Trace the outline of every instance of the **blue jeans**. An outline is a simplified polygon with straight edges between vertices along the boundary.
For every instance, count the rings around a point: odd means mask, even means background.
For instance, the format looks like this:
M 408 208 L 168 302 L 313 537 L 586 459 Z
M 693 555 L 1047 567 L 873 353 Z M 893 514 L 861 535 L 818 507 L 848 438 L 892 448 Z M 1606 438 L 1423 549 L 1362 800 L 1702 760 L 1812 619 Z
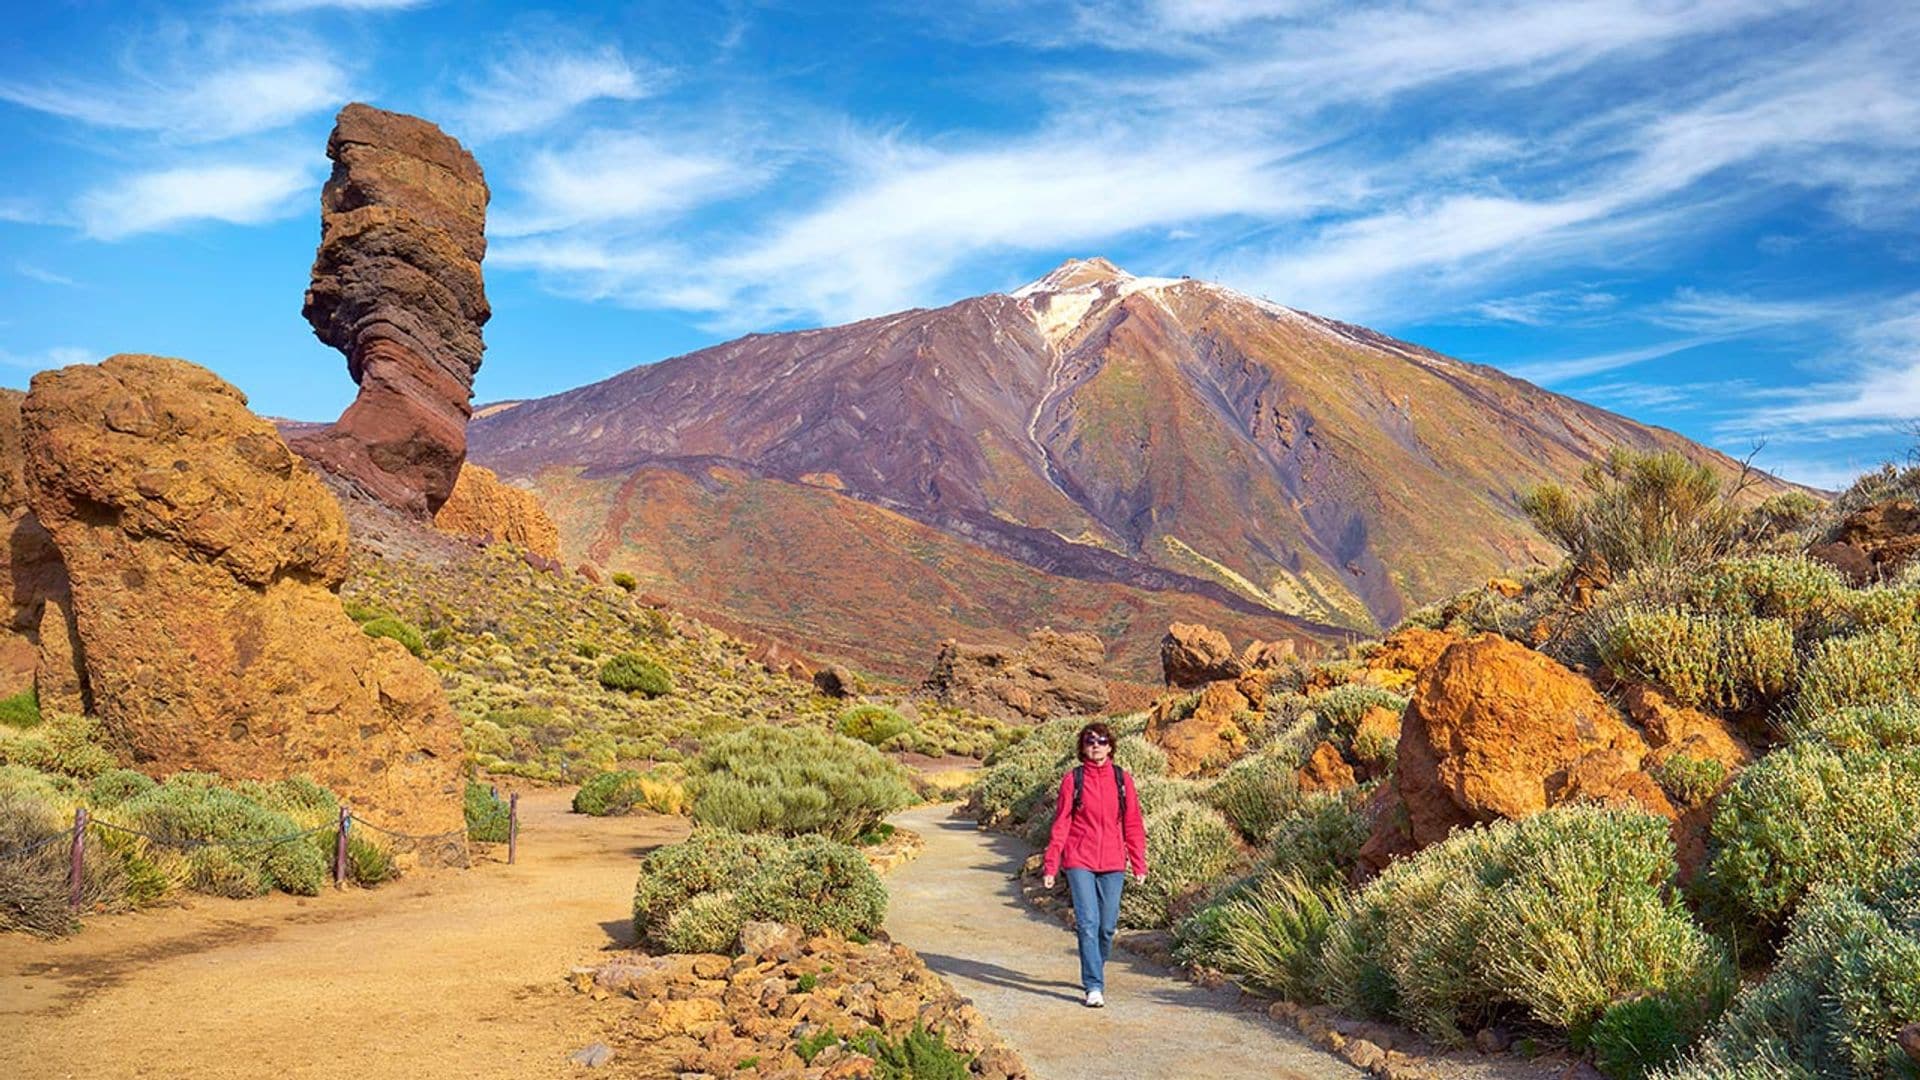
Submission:
M 1074 910 L 1083 990 L 1104 990 L 1104 965 L 1110 954 L 1116 927 L 1125 875 L 1123 871 L 1097 872 L 1079 868 L 1067 868 L 1064 872 L 1067 880 Z

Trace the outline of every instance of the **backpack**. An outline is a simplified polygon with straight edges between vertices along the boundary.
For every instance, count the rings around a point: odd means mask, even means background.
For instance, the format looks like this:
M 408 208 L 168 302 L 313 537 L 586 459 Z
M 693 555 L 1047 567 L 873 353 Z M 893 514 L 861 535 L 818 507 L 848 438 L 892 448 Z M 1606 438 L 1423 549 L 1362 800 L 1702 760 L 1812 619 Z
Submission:
M 1120 823 L 1124 826 L 1125 822 L 1126 787 L 1127 777 L 1123 769 L 1116 764 L 1111 766 L 1114 770 L 1117 790 Z M 1073 781 L 1073 789 L 1072 812 L 1077 814 L 1081 808 L 1084 785 L 1084 765 L 1076 765 L 1072 771 Z

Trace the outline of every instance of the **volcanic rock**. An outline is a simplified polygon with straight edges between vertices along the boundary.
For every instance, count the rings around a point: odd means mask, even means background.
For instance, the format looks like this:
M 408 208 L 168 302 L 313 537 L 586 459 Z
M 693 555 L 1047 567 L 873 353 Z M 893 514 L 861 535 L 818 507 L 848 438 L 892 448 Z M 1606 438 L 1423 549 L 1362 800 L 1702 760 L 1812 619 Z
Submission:
M 1181 623 L 1173 623 L 1162 641 L 1161 656 L 1164 682 L 1169 686 L 1184 689 L 1198 688 L 1212 682 L 1237 678 L 1244 670 L 1243 662 L 1236 656 L 1226 635 L 1201 625 Z
M 1337 747 L 1330 742 L 1322 741 L 1310 756 L 1307 762 L 1299 771 L 1299 784 L 1301 791 L 1308 793 L 1321 792 L 1338 792 L 1356 784 L 1356 776 L 1352 767 L 1344 760 Z
M 453 490 L 465 455 L 472 386 L 484 349 L 481 332 L 490 315 L 482 278 L 485 213 L 490 194 L 478 163 L 458 142 L 427 121 L 354 103 L 341 109 L 327 147 L 335 169 L 322 190 L 322 236 L 302 311 L 322 341 L 343 351 L 360 394 L 330 429 L 298 438 L 296 449 L 335 473 L 350 478 L 387 504 L 428 517 L 438 511 Z
M 1824 542 L 1809 549 L 1808 556 L 1836 567 L 1856 586 L 1892 577 L 1920 551 L 1920 507 L 1913 499 L 1897 498 L 1873 504 L 1850 513 Z
M 1209 683 L 1194 700 L 1172 694 L 1158 703 L 1150 714 L 1144 737 L 1167 753 L 1169 775 L 1188 778 L 1217 770 L 1244 752 L 1248 739 L 1242 722 L 1251 704 L 1232 681 Z
M 5 572 L 0 574 L 0 614 L 6 621 L 0 628 L 0 695 L 11 695 L 32 687 L 37 690 L 39 705 L 44 713 L 80 714 L 88 711 L 84 681 L 77 665 L 77 652 L 70 614 L 68 576 L 52 538 L 28 507 L 20 411 L 25 394 L 17 390 L 0 389 L 0 549 L 6 556 Z
M 1282 667 L 1292 662 L 1297 657 L 1297 644 L 1289 638 L 1276 641 L 1252 641 L 1241 654 L 1241 665 L 1249 672 Z
M 862 691 L 862 681 L 849 669 L 841 665 L 831 664 L 818 669 L 812 676 L 812 680 L 817 690 L 829 697 L 844 699 L 856 695 Z
M 493 541 L 512 543 L 547 559 L 559 560 L 559 531 L 537 497 L 529 491 L 502 483 L 491 470 L 469 463 L 461 467 L 457 480 L 450 494 L 434 515 L 433 524 L 442 531 Z
M 941 703 L 1014 722 L 1044 720 L 1058 716 L 1100 713 L 1107 704 L 1108 689 L 1099 672 L 1104 661 L 1104 646 L 1098 637 L 1089 633 L 1062 633 L 1043 627 L 1030 633 L 1025 649 L 973 646 L 950 640 L 944 641 L 923 689 Z
M 1397 783 L 1415 843 L 1423 846 L 1444 839 L 1452 829 L 1477 823 L 1524 817 L 1579 793 L 1580 788 L 1559 789 L 1574 766 L 1588 755 L 1615 752 L 1618 756 L 1598 759 L 1578 775 L 1587 788 L 1604 787 L 1610 777 L 1603 766 L 1613 763 L 1621 772 L 1637 769 L 1648 748 L 1641 735 L 1623 722 L 1590 682 L 1547 657 L 1496 635 L 1487 635 L 1451 645 L 1417 680 L 1414 697 L 1403 717 L 1398 749 Z
M 337 791 L 355 811 L 387 829 L 435 837 L 420 852 L 429 861 L 465 861 L 459 726 L 434 675 L 395 641 L 367 637 L 346 616 L 336 593 L 347 568 L 347 527 L 340 506 L 268 423 L 248 411 L 242 393 L 203 368 L 174 358 L 122 355 L 36 375 L 21 412 L 30 508 L 54 539 L 71 578 L 72 604 L 89 689 L 102 724 L 145 770 L 159 775 L 189 769 L 264 780 L 304 773 Z

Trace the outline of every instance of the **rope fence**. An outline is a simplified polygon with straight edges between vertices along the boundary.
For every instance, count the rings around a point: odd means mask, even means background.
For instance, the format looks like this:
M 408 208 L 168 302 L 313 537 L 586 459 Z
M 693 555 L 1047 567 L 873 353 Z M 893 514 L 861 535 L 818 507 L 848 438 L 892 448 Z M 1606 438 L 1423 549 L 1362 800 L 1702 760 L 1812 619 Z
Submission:
M 185 851 L 221 846 L 233 850 L 257 851 L 308 838 L 330 829 L 337 829 L 332 873 L 335 888 L 344 888 L 348 875 L 348 837 L 355 824 L 396 839 L 418 844 L 437 842 L 469 831 L 473 824 L 459 831 L 434 834 L 412 834 L 390 829 L 354 815 L 348 806 L 341 805 L 337 821 L 274 837 L 227 840 L 165 836 L 92 817 L 87 807 L 76 808 L 72 829 L 54 833 L 34 843 L 0 852 L 0 861 L 25 858 L 63 840 L 70 841 L 69 905 L 78 910 L 82 905 L 87 829 L 93 828 L 145 839 L 150 843 Z M 475 824 L 492 825 L 505 816 L 507 823 L 508 864 L 517 863 L 518 815 L 519 793 L 511 793 L 503 805 L 495 791 L 496 811 Z

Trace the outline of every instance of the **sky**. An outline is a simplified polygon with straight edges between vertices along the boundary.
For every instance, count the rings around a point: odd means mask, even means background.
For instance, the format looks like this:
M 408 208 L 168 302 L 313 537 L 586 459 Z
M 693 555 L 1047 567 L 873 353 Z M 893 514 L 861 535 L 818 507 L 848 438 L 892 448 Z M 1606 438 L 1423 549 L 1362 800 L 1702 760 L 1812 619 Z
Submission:
M 1791 0 L 1331 3 L 1307 0 L 950 0 L 937 4 L 659 3 L 551 6 L 454 0 L 228 0 L 209 4 L 51 0 L 12 11 L 0 40 L 0 385 L 24 387 L 34 371 L 130 350 L 186 357 L 234 381 L 266 415 L 330 420 L 355 393 L 340 355 L 316 342 L 299 312 L 317 235 L 325 140 L 337 108 L 352 99 L 431 118 L 474 150 L 492 186 L 486 282 L 494 313 L 477 401 L 545 395 L 750 332 L 820 326 L 1017 287 L 1069 257 L 1104 255 L 1136 274 L 1204 277 L 1275 302 L 1372 327 L 1677 431 L 1790 478 L 1828 488 L 1920 444 L 1920 5 L 1907 0 Z

